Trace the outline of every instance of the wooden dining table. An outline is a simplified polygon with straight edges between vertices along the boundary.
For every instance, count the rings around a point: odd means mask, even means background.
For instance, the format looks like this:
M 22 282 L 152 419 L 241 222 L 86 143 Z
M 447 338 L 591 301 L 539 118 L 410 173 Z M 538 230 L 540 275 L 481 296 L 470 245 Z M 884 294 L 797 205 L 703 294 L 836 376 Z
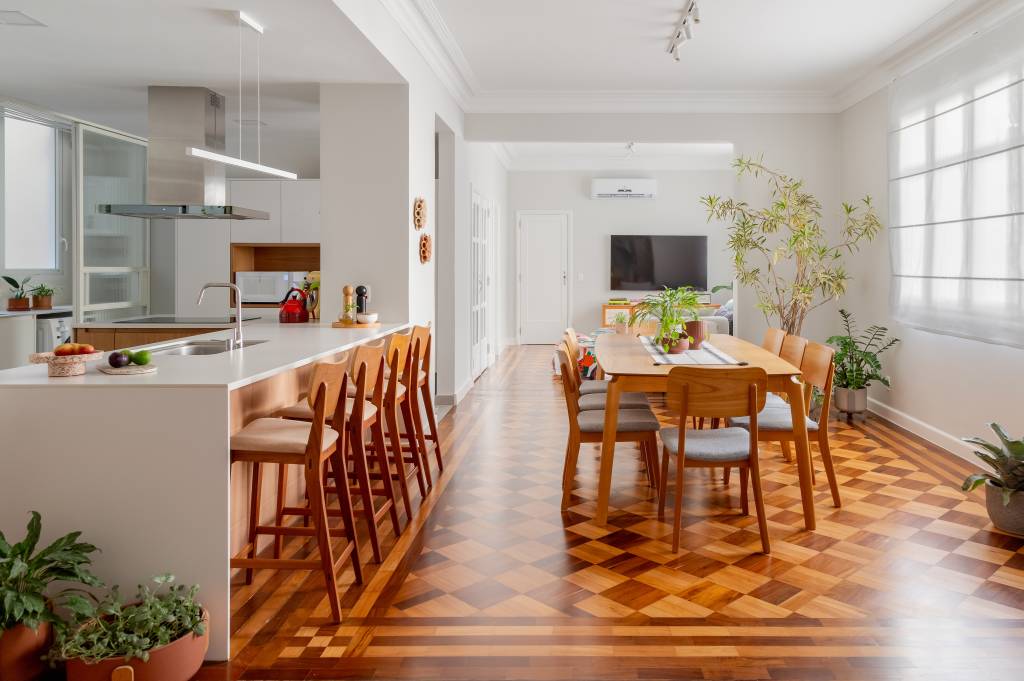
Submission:
M 623 334 L 604 334 L 597 337 L 595 349 L 596 360 L 603 373 L 610 377 L 606 402 L 603 443 L 601 447 L 600 472 L 595 523 L 602 525 L 607 523 L 620 395 L 625 392 L 667 393 L 668 375 L 675 365 L 658 365 L 639 337 Z M 769 391 L 788 396 L 795 433 L 795 444 L 799 483 L 805 527 L 808 531 L 816 529 L 808 434 L 806 429 L 804 395 L 800 369 L 757 345 L 730 335 L 712 334 L 709 340 L 713 347 L 740 362 L 765 369 L 768 379 L 767 387 Z

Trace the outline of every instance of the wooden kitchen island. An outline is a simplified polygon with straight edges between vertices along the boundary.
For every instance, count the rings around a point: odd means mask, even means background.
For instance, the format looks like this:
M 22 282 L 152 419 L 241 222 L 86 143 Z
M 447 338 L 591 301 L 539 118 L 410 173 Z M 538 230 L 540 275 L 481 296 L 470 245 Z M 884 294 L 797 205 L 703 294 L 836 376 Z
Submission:
M 32 510 L 42 513 L 45 543 L 72 530 L 82 530 L 83 539 L 100 547 L 94 570 L 106 583 L 129 591 L 152 576 L 171 571 L 182 584 L 199 584 L 201 601 L 210 613 L 211 639 L 208 660 L 229 659 L 231 554 L 244 542 L 249 468 L 230 464 L 229 436 L 250 421 L 299 400 L 315 361 L 334 359 L 351 348 L 408 328 L 409 324 L 386 324 L 374 329 L 334 329 L 327 324 L 279 325 L 275 323 L 255 323 L 244 326 L 246 341 L 266 341 L 222 354 L 202 356 L 152 356 L 158 372 L 135 376 L 108 376 L 91 365 L 83 377 L 49 378 L 44 364 L 0 371 L 0 429 L 6 436 L 0 459 L 0 532 L 19 537 Z M 231 331 L 217 331 L 198 338 L 228 339 Z M 264 483 L 270 489 L 277 481 L 270 476 Z

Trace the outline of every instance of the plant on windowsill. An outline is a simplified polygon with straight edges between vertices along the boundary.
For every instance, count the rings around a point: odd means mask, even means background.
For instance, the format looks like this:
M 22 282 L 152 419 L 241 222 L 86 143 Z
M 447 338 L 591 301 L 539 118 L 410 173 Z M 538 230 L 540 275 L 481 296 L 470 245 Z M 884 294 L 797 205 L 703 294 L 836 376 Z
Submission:
M 655 340 L 667 353 L 678 354 L 689 348 L 693 339 L 684 330 L 686 322 L 699 321 L 698 311 L 700 306 L 699 296 L 692 287 L 669 288 L 665 287 L 663 291 L 648 295 L 634 307 L 628 323 L 631 327 L 643 321 L 657 320 L 658 324 Z
M 209 645 L 208 615 L 196 599 L 198 586 L 174 585 L 174 575 L 163 575 L 153 579 L 157 586 L 155 590 L 141 584 L 134 599 L 127 603 L 122 600 L 116 587 L 100 599 L 77 596 L 68 599 L 68 607 L 72 614 L 72 622 L 66 631 L 59 631 L 49 657 L 53 661 L 65 661 L 68 681 L 108 681 L 116 668 L 127 665 L 133 668 L 135 681 L 188 681 L 199 670 Z
M 39 284 L 30 289 L 31 297 L 31 308 L 36 309 L 45 310 L 52 309 L 52 300 L 56 290 L 44 284 Z
M 970 491 L 984 483 L 986 490 L 986 505 L 989 516 L 996 528 L 1012 534 L 1024 536 L 1024 438 L 1011 439 L 998 423 L 989 423 L 990 428 L 999 436 L 1000 444 L 996 445 L 977 437 L 964 438 L 963 441 L 982 448 L 974 451 L 975 455 L 991 468 L 993 472 L 985 472 L 971 475 L 963 482 L 963 491 Z
M 710 195 L 701 198 L 709 219 L 730 220 L 728 247 L 732 250 L 736 278 L 740 284 L 752 288 L 759 299 L 757 305 L 770 325 L 780 327 L 790 334 L 800 335 L 806 315 L 814 309 L 843 295 L 850 277 L 843 266 L 843 253 L 856 251 L 862 242 L 871 241 L 882 228 L 870 196 L 863 197 L 860 206 L 844 203 L 840 243 L 831 245 L 821 224 L 821 203 L 803 188 L 803 182 L 768 168 L 759 160 L 739 158 L 732 163 L 739 176 L 766 177 L 771 191 L 771 201 L 768 207 L 757 209 L 740 200 Z
M 97 547 L 78 541 L 81 532 L 73 532 L 57 539 L 41 550 L 36 551 L 41 532 L 41 515 L 33 510 L 24 539 L 11 545 L 0 531 L 0 680 L 25 681 L 38 677 L 46 668 L 41 658 L 49 646 L 53 629 L 62 627 L 62 621 L 53 613 L 53 607 L 62 604 L 83 586 L 97 586 L 101 582 L 90 572 L 91 556 Z M 50 587 L 57 582 L 65 584 L 61 591 L 52 591 Z
M 13 291 L 7 301 L 7 311 L 26 311 L 30 309 L 29 290 L 26 288 L 32 277 L 26 277 L 20 281 L 5 274 L 2 278 Z
M 890 388 L 890 379 L 882 373 L 882 368 L 878 355 L 898 343 L 899 339 L 888 336 L 888 328 L 876 325 L 872 325 L 862 332 L 858 333 L 853 314 L 842 308 L 840 314 L 843 320 L 845 334 L 832 336 L 825 342 L 836 347 L 835 362 L 835 372 L 833 382 L 835 403 L 838 410 L 850 414 L 860 413 L 866 411 L 867 403 L 867 387 L 876 381 Z

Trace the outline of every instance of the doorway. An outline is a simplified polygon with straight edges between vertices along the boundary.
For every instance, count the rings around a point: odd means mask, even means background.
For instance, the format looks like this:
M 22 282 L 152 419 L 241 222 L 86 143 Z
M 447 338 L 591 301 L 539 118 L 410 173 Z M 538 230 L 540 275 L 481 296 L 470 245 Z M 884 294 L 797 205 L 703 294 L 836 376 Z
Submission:
M 517 268 L 518 296 L 518 338 L 520 344 L 556 344 L 569 324 L 571 312 L 571 265 L 572 215 L 570 211 L 518 211 L 516 215 L 518 248 Z

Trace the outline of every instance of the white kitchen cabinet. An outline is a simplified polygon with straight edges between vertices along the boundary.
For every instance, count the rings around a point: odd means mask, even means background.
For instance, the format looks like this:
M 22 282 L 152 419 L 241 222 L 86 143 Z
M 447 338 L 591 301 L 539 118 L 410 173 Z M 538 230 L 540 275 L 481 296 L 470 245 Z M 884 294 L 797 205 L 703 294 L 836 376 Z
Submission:
M 320 182 L 317 178 L 307 180 L 281 181 L 281 241 L 285 243 L 320 244 Z
M 203 219 L 199 220 L 176 220 L 175 259 L 175 315 L 187 317 L 222 317 L 229 313 L 229 294 L 226 288 L 211 289 L 206 293 L 201 307 L 195 303 L 203 285 L 212 282 L 231 282 L 230 262 L 231 238 L 235 221 Z
M 36 351 L 36 317 L 30 314 L 13 316 L 0 316 L 0 370 L 21 366 L 29 364 L 28 356 Z
M 281 227 L 281 182 L 277 180 L 244 180 L 228 180 L 228 201 L 233 205 L 269 212 L 269 220 L 232 220 L 230 230 L 232 243 L 278 243 L 282 242 Z

